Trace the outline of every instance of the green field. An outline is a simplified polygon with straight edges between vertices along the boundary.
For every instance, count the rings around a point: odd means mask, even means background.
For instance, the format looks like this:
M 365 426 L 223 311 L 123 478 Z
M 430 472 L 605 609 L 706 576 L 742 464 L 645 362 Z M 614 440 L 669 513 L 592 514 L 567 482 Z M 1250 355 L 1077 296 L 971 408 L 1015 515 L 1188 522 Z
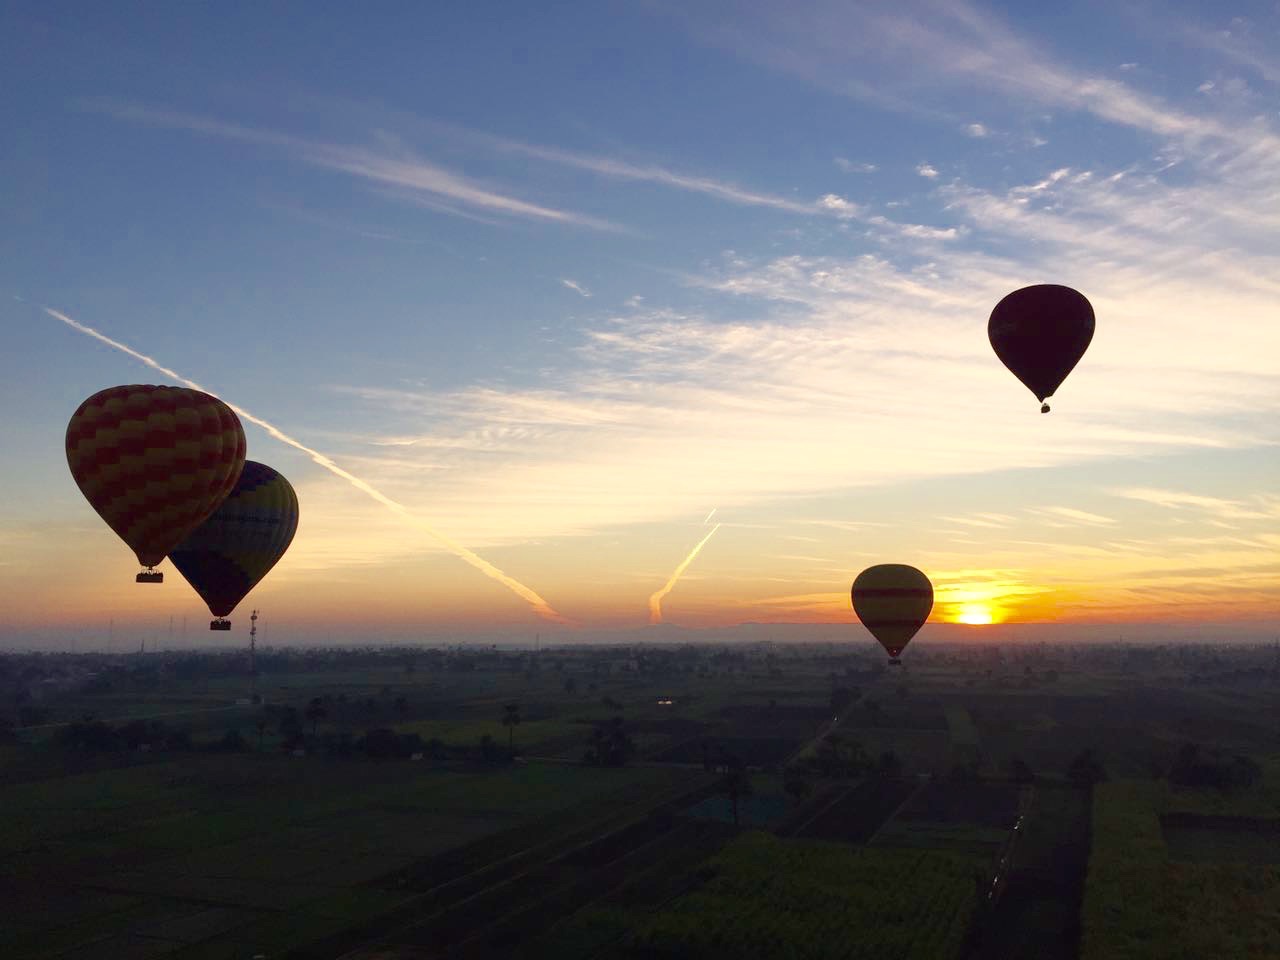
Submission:
M 0 738 L 0 957 L 66 960 L 113 957 L 332 959 L 343 956 L 446 956 L 451 960 L 598 960 L 649 957 L 961 957 L 970 960 L 1280 957 L 1280 883 L 1275 824 L 1280 818 L 1280 705 L 1268 656 L 1244 650 L 1229 671 L 1222 651 L 1169 653 L 1170 668 L 1141 682 L 1116 652 L 1009 650 L 1007 662 L 962 646 L 898 672 L 850 658 L 845 648 L 564 648 L 548 650 L 314 650 L 265 653 L 254 705 L 242 654 L 0 657 L 16 694 Z M 1250 771 L 1246 787 L 1186 789 L 1171 764 L 1193 745 L 1193 755 Z M 583 765 L 594 725 L 620 718 L 632 748 L 620 768 Z M 730 754 L 754 769 L 736 828 L 717 766 Z M 844 687 L 850 698 L 823 753 L 814 738 L 830 724 L 832 692 Z M 511 730 L 500 722 L 508 704 L 517 704 L 522 721 Z M 1213 673 L 1188 676 L 1198 655 Z M 1082 781 L 1075 762 L 1092 756 Z M 782 786 L 802 782 L 799 800 Z
M 1174 792 L 1161 782 L 1128 780 L 1098 785 L 1094 790 L 1093 839 L 1083 913 L 1082 959 L 1091 960 L 1161 957 L 1176 958 L 1275 958 L 1280 940 L 1280 866 L 1247 863 L 1232 859 L 1233 845 L 1223 845 L 1219 862 L 1205 862 L 1203 848 L 1197 863 L 1174 860 L 1161 832 L 1160 815 L 1174 808 L 1231 806 L 1228 798 L 1208 792 Z M 1265 802 L 1261 797 L 1249 797 L 1238 804 L 1249 809 Z
M 472 773 L 431 771 L 410 763 L 343 762 L 252 755 L 188 757 L 118 770 L 10 786 L 0 791 L 0 886 L 16 920 L 0 930 L 0 952 L 7 956 L 73 956 L 72 947 L 101 956 L 124 955 L 142 938 L 160 943 L 171 956 L 239 956 L 245 948 L 270 953 L 333 933 L 356 921 L 393 909 L 405 893 L 368 884 L 421 858 L 563 811 L 584 815 L 597 805 L 609 806 L 630 792 L 657 790 L 683 773 L 659 769 L 599 769 L 564 765 L 532 764 Z
M 631 950 L 636 956 L 730 958 L 915 958 L 941 960 L 959 956 L 976 898 L 973 861 L 967 857 L 935 852 L 858 848 L 836 843 L 777 839 L 763 833 L 748 833 L 707 863 L 708 882 L 646 921 L 632 936 Z

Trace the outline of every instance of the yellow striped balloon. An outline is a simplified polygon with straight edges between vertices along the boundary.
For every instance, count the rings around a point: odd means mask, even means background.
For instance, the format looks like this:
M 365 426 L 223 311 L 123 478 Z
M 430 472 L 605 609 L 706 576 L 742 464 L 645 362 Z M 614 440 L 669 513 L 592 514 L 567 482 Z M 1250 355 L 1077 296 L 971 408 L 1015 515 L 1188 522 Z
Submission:
M 933 591 L 931 583 L 925 574 L 912 566 L 900 564 L 880 564 L 863 570 L 854 581 L 851 592 L 853 607 L 860 620 L 888 652 L 891 663 L 899 663 L 899 655 L 928 618 L 933 606 Z
M 203 392 L 185 388 L 150 385 L 124 385 L 101 390 L 83 402 L 72 417 L 66 431 L 66 456 L 73 478 L 92 507 L 135 553 L 140 564 L 149 569 L 160 563 L 166 555 L 213 512 L 232 490 L 243 468 L 247 442 L 238 417 L 225 403 Z M 159 579 L 160 574 L 139 574 L 140 579 Z
M 171 552 L 170 558 L 178 570 L 204 600 L 215 617 L 225 618 L 282 557 L 292 541 L 298 525 L 299 512 L 296 494 L 289 482 L 270 466 L 247 460 L 235 488 L 214 513 Z M 224 619 L 211 623 L 211 629 L 228 629 L 229 625 Z

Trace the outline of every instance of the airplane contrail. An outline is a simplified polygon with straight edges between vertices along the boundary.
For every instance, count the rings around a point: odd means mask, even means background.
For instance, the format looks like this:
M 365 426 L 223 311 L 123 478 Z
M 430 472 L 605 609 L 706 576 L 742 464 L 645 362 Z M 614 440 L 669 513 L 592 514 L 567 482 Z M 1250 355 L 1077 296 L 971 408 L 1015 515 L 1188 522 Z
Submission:
M 710 522 L 710 521 L 717 511 L 719 507 L 713 507 L 712 509 L 704 520 L 704 525 Z
M 501 583 L 528 603 L 537 614 L 547 620 L 567 624 L 572 623 L 553 608 L 533 590 L 506 574 L 486 560 L 413 514 L 402 504 L 384 494 L 366 481 L 341 468 L 333 460 L 288 435 L 272 424 L 233 404 L 227 403 L 238 416 L 260 427 L 275 439 L 308 455 L 313 462 L 346 481 L 398 515 L 413 523 L 457 556 L 489 577 Z M 213 392 L 147 356 L 48 306 L 42 308 L 46 313 L 70 327 L 132 357 L 168 377 L 191 388 L 216 396 Z
M 719 528 L 721 524 L 717 523 L 711 530 L 690 552 L 674 571 L 664 586 L 649 597 L 650 624 L 661 624 L 663 620 L 661 605 L 663 599 L 674 587 L 682 575 L 698 554 Z

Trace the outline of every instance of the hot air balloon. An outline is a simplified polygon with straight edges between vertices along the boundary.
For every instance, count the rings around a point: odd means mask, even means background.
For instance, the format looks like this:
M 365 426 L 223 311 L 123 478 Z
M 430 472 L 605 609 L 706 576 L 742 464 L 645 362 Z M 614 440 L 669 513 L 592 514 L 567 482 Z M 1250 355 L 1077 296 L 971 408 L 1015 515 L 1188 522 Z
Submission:
M 1072 288 L 1053 284 L 1042 284 L 1022 288 L 1005 296 L 992 311 L 988 325 L 989 340 L 999 359 L 1041 402 L 1041 413 L 1049 413 L 1049 406 L 1044 401 L 1053 394 L 1082 357 L 1093 337 L 1095 326 L 1094 312 L 1087 298 Z
M 137 575 L 136 582 L 163 582 L 163 573 L 153 569 L 169 552 L 212 513 L 232 489 L 243 467 L 247 441 L 238 417 L 225 403 L 201 391 L 178 387 L 127 384 L 100 391 L 83 402 L 69 421 L 65 441 L 68 466 L 83 495 L 108 525 L 134 551 L 144 570 Z
M 271 467 L 252 461 L 245 461 L 244 468 L 233 490 L 214 513 L 170 553 L 170 558 L 178 570 L 207 604 L 215 618 L 210 625 L 211 630 L 230 630 L 230 621 L 225 618 L 282 557 L 290 545 L 297 529 L 299 513 L 297 496 L 289 482 Z
M 889 664 L 900 665 L 899 655 L 930 615 L 933 603 L 933 588 L 927 576 L 913 566 L 898 564 L 880 564 L 863 570 L 854 581 L 851 592 L 853 607 L 861 622 L 884 647 L 890 656 Z

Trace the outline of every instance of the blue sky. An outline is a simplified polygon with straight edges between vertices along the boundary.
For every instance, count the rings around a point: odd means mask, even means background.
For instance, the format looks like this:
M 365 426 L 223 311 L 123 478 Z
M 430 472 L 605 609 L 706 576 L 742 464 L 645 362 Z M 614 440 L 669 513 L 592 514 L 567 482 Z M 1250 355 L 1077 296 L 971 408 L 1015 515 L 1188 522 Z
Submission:
M 1083 616 L 1095 579 L 1106 581 L 1100 616 L 1273 620 L 1280 591 L 1276 445 L 1280 196 L 1280 14 L 1274 4 L 938 4 L 408 4 L 371 13 L 346 4 L 6 5 L 0 35 L 0 121 L 7 132 L 0 183 L 5 489 L 0 538 L 28 559 L 0 568 L 0 593 L 22 632 L 48 615 L 42 585 L 55 571 L 87 600 L 67 621 L 91 623 L 107 602 L 124 619 L 192 607 L 174 588 L 159 599 L 106 591 L 128 556 L 82 502 L 61 458 L 62 429 L 79 400 L 107 384 L 156 380 L 154 372 L 41 310 L 46 306 L 148 355 L 272 423 L 404 505 L 399 515 L 250 424 L 250 451 L 296 481 L 305 515 L 297 543 L 261 595 L 301 619 L 318 589 L 344 609 L 524 630 L 540 621 L 525 601 L 410 523 L 407 514 L 477 551 L 582 626 L 644 623 L 649 598 L 702 536 L 712 506 L 724 524 L 665 602 L 689 624 L 831 616 L 862 559 L 913 559 L 1009 608 L 1037 590 L 1039 616 Z M 1047 417 L 988 351 L 984 320 L 1002 294 L 1031 282 L 1066 282 L 1094 300 L 1099 334 Z M 1068 520 L 1087 534 L 1076 545 L 1129 542 L 1090 562 L 1031 545 L 1065 538 Z M 370 593 L 370 576 L 413 567 L 399 593 Z

